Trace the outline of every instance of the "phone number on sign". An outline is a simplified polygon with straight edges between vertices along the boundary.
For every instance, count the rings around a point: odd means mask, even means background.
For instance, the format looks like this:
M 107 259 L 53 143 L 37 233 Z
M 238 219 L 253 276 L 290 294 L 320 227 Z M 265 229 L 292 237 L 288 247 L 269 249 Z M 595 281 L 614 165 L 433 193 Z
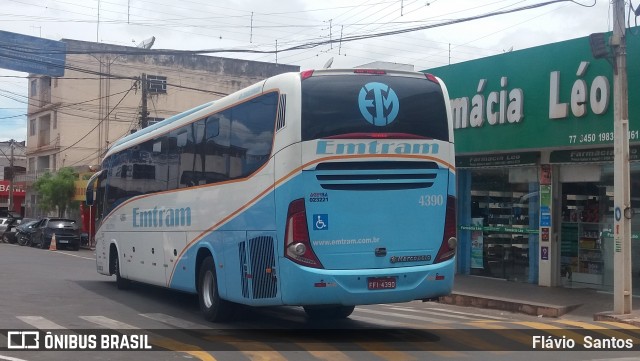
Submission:
M 603 132 L 601 133 L 590 133 L 575 135 L 569 135 L 569 143 L 572 144 L 586 143 L 605 142 L 609 142 L 614 140 L 614 132 Z M 633 130 L 628 132 L 628 136 L 629 140 L 636 140 L 640 139 L 640 130 Z

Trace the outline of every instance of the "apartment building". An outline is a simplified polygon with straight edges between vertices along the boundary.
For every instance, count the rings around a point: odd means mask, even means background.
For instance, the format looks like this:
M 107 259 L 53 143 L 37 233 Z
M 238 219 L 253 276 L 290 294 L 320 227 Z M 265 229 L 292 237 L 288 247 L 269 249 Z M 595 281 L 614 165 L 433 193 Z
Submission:
M 300 70 L 298 66 L 190 54 L 177 52 L 171 53 L 149 50 L 141 54 L 139 48 L 64 39 L 67 50 L 64 76 L 58 77 L 31 75 L 29 82 L 28 128 L 26 153 L 27 163 L 27 184 L 34 181 L 40 174 L 66 167 L 73 167 L 82 172 L 99 163 L 102 156 L 111 144 L 120 138 L 144 126 L 171 116 L 198 105 L 217 99 L 268 77 L 281 73 Z M 33 216 L 37 215 L 36 196 L 28 191 L 27 198 L 28 213 Z M 146 118 L 142 113 L 146 108 Z

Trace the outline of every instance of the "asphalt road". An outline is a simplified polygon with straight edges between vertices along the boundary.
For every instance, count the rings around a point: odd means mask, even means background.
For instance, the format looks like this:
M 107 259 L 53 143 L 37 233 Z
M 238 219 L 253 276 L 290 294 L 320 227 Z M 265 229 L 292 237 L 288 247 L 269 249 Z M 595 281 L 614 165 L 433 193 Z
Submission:
M 43 360 L 240 360 L 428 360 L 453 359 L 488 360 L 638 360 L 640 355 L 640 329 L 624 329 L 625 325 L 540 318 L 491 310 L 458 307 L 433 303 L 412 302 L 403 304 L 359 306 L 348 320 L 310 322 L 299 307 L 242 308 L 236 320 L 225 324 L 208 323 L 200 317 L 197 298 L 191 295 L 138 284 L 126 291 L 116 290 L 114 277 L 100 276 L 95 269 L 95 259 L 92 251 L 51 251 L 0 243 L 0 361 Z M 15 337 L 17 331 L 38 332 L 39 342 L 44 345 L 47 331 L 51 331 L 50 344 L 63 349 L 76 345 L 101 347 L 100 343 L 115 335 L 112 346 L 131 346 L 139 340 L 141 345 L 151 347 L 153 351 L 40 351 L 7 349 L 9 332 Z M 546 341 L 559 342 L 564 349 L 570 349 L 571 340 L 576 340 L 578 349 L 583 343 L 585 334 L 597 341 L 606 339 L 631 340 L 634 351 L 581 351 L 559 352 L 541 348 Z M 534 351 L 532 341 L 535 335 L 540 342 Z

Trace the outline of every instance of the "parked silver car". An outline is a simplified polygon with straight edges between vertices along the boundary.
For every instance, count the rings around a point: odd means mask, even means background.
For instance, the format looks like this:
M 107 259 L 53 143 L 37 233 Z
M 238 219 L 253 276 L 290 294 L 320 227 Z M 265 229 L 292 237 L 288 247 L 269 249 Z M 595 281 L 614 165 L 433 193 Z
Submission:
M 0 218 L 0 233 L 4 232 L 7 227 L 9 224 L 11 219 L 10 218 L 6 218 L 2 217 L 4 218 Z

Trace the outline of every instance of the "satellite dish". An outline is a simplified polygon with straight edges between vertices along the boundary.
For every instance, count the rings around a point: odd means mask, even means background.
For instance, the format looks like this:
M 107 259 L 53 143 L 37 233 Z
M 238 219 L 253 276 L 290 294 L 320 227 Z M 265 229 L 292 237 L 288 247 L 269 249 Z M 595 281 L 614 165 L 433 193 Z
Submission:
M 333 62 L 334 58 L 332 57 L 324 64 L 323 69 L 329 69 L 331 66 Z
M 147 39 L 143 41 L 137 45 L 138 48 L 147 49 L 151 49 L 155 41 L 155 37 L 153 35 L 152 37 Z

